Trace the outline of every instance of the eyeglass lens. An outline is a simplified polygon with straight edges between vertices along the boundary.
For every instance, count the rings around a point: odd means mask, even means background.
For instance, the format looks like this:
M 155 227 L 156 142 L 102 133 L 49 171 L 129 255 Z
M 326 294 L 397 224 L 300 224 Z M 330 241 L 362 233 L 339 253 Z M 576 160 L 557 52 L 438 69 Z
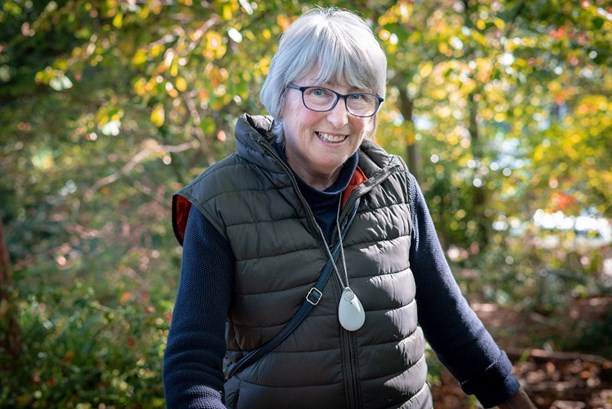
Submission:
M 339 99 L 339 95 L 326 88 L 308 88 L 303 91 L 303 101 L 306 107 L 314 111 L 327 111 L 332 109 Z M 379 102 L 375 95 L 363 93 L 352 93 L 345 98 L 347 110 L 353 115 L 364 116 L 369 116 L 374 114 L 378 107 Z

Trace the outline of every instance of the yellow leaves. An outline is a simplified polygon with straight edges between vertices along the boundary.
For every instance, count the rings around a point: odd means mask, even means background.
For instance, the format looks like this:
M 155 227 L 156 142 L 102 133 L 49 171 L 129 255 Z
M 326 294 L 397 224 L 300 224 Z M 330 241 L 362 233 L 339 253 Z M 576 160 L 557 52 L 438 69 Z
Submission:
M 209 31 L 205 34 L 204 43 L 204 47 L 202 51 L 202 55 L 208 60 L 218 59 L 224 56 L 226 52 L 227 48 L 223 41 L 222 36 L 218 33 L 214 31 Z
M 393 8 L 391 8 L 388 12 L 380 16 L 378 20 L 378 24 L 381 26 L 385 26 L 389 24 L 392 24 L 397 23 L 398 19 L 399 20 L 397 15 L 393 12 Z
M 405 141 L 407 145 L 412 145 L 416 143 L 417 143 L 417 138 L 415 130 L 414 123 L 412 122 L 406 121 L 403 128 L 405 128 Z
M 114 17 L 112 21 L 112 25 L 116 28 L 121 28 L 123 25 L 123 14 L 121 13 L 117 13 Z
M 470 66 L 473 70 L 475 74 L 475 79 L 480 83 L 484 84 L 488 83 L 491 77 L 494 68 L 493 63 L 490 59 L 480 57 L 473 60 L 470 64 Z
M 506 120 L 507 116 L 506 112 L 500 111 L 501 112 L 496 112 L 494 116 L 494 121 L 500 123 L 504 123 Z
M 161 12 L 163 8 L 163 5 L 161 0 L 151 0 L 150 2 L 149 0 L 149 5 L 151 12 L 152 12 L 156 15 L 159 15 Z
M 150 118 L 151 122 L 157 127 L 162 127 L 165 121 L 165 113 L 164 109 L 163 104 L 159 103 L 154 106 L 154 107 L 151 113 Z
M 385 29 L 381 29 L 378 33 L 378 37 L 384 42 L 385 42 L 389 40 L 391 36 L 391 32 Z
M 504 20 L 498 17 L 495 17 L 491 19 L 488 18 L 486 19 L 481 18 L 476 21 L 476 26 L 478 30 L 483 31 L 487 29 L 491 24 L 496 27 L 499 31 L 504 30 L 504 29 L 506 25 Z
M 426 78 L 430 76 L 433 71 L 433 62 L 431 61 L 425 61 L 419 65 L 419 73 L 422 78 Z
M 178 74 L 178 58 L 176 58 L 175 53 L 173 49 L 169 49 L 165 51 L 164 59 L 164 63 L 163 61 L 164 66 L 168 72 L 172 77 L 176 77 Z
M 224 4 L 222 10 L 222 16 L 223 20 L 228 21 L 232 20 L 233 12 L 232 8 L 233 10 L 232 4 Z
M 487 41 L 484 35 L 483 35 L 479 32 L 475 30 L 471 30 L 471 37 L 478 43 L 482 46 L 486 48 L 488 47 Z
M 132 58 L 132 62 L 135 66 L 139 66 L 144 65 L 147 61 L 147 51 L 141 48 L 137 50 Z
M 143 5 L 140 9 L 138 13 L 138 15 L 139 19 L 144 20 L 148 18 L 150 11 L 150 7 L 149 9 L 148 5 Z
M 54 69 L 50 67 L 46 67 L 43 71 L 36 72 L 35 79 L 36 83 L 40 83 L 47 84 L 52 88 L 57 91 L 61 91 L 72 88 L 73 84 L 71 80 L 66 75 L 64 71 L 60 69 Z M 60 66 L 63 64 L 59 64 Z
M 171 82 L 166 82 L 165 85 L 165 89 L 167 94 L 172 98 L 177 98 L 179 95 L 177 90 L 176 90 Z
M 390 24 L 400 23 L 404 24 L 408 23 L 413 10 L 413 5 L 409 2 L 405 0 L 399 0 L 397 4 L 389 8 L 387 12 L 379 17 L 378 22 L 379 26 L 384 26 Z
M 382 41 L 387 47 L 387 52 L 391 54 L 396 53 L 398 48 L 397 43 L 398 43 L 398 39 L 397 35 L 385 29 L 381 29 L 378 34 L 379 37 Z
M 454 130 L 448 133 L 446 140 L 447 143 L 453 146 L 458 145 L 461 141 L 460 132 L 459 134 L 458 129 L 454 129 Z
M 175 86 L 178 91 L 183 92 L 187 89 L 188 84 L 186 79 L 184 77 L 180 77 L 180 76 L 176 78 L 175 82 Z
M 400 20 L 403 23 L 407 23 L 409 19 L 411 14 L 412 14 L 414 5 L 410 2 L 406 1 L 398 1 Z
M 452 48 L 450 47 L 448 43 L 444 42 L 440 42 L 438 45 L 438 51 L 442 54 L 448 57 L 452 56 L 453 52 Z
M 506 26 L 505 22 L 503 19 L 496 17 L 492 20 L 494 25 L 500 30 L 504 30 Z
M 288 27 L 291 24 L 292 20 L 291 18 L 285 15 L 278 15 L 277 18 L 277 24 L 281 29 L 284 32 Z
M 259 60 L 258 66 L 259 70 L 264 76 L 268 74 L 271 62 L 271 58 L 269 57 L 264 57 Z
M 488 107 L 482 107 L 479 113 L 483 120 L 487 121 L 491 121 L 493 118 L 495 114 L 495 111 L 492 109 Z
M 97 127 L 103 135 L 110 136 L 115 136 L 119 135 L 122 123 L 121 120 L 123 118 L 124 112 L 121 108 L 115 105 L 116 101 L 111 101 L 108 105 L 104 106 L 97 111 L 95 119 Z
M 133 88 L 136 94 L 142 97 L 144 97 L 151 93 L 154 89 L 157 83 L 156 79 L 150 79 L 148 80 L 140 76 L 136 81 L 133 86 Z
M 155 44 L 149 48 L 148 54 L 151 58 L 155 58 L 159 56 L 165 51 L 165 46 L 162 44 L 159 43 Z

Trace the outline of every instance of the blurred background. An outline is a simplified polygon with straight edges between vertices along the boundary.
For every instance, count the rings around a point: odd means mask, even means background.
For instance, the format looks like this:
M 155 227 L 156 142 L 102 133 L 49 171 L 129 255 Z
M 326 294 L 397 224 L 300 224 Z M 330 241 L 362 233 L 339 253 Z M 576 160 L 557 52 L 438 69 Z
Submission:
M 449 261 L 466 296 L 515 363 L 517 374 L 540 408 L 612 408 L 612 236 L 611 219 L 612 153 L 611 76 L 612 6 L 603 0 L 539 0 L 333 1 L 325 2 L 222 0 L 0 0 L 0 408 L 164 408 L 161 368 L 180 266 L 181 250 L 172 233 L 170 206 L 172 193 L 214 162 L 234 151 L 233 126 L 240 113 L 266 114 L 257 97 L 282 31 L 302 12 L 316 5 L 334 5 L 356 11 L 370 22 L 389 58 L 388 89 L 376 140 L 388 150 L 405 158 L 423 189 Z M 430 353 L 431 381 L 438 408 L 476 408 L 479 404 L 459 391 L 456 384 Z

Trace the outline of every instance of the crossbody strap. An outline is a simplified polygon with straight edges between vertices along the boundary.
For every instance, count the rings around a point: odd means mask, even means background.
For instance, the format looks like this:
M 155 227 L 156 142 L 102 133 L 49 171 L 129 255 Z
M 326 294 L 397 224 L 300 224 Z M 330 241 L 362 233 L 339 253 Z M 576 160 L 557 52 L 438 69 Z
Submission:
M 252 364 L 271 351 L 286 339 L 300 324 L 313 308 L 318 304 L 322 297 L 322 292 L 334 268 L 334 262 L 340 253 L 342 240 L 339 240 L 336 244 L 332 251 L 332 259 L 328 259 L 316 283 L 307 293 L 304 301 L 300 307 L 292 317 L 278 333 L 260 347 L 251 351 L 243 356 L 242 358 L 228 367 L 226 371 L 226 379 L 230 378 L 248 366 Z M 341 233 L 343 237 L 355 217 L 358 206 L 355 205 L 348 221 Z

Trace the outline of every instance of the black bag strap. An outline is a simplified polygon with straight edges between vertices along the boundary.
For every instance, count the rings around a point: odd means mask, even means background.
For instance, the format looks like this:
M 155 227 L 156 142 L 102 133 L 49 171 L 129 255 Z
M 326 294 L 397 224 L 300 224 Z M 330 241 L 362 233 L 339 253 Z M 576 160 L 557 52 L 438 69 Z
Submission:
M 239 360 L 228 367 L 226 371 L 226 380 L 230 378 L 248 366 L 252 364 L 271 351 L 281 343 L 295 330 L 314 307 L 318 304 L 322 297 L 322 292 L 334 268 L 334 262 L 340 253 L 342 240 L 339 240 L 336 244 L 332 251 L 332 259 L 328 259 L 316 283 L 307 293 L 304 301 L 300 307 L 292 317 L 278 333 L 260 347 L 251 351 L 246 354 Z M 358 206 L 355 205 L 348 221 L 341 233 L 343 238 L 355 216 Z

